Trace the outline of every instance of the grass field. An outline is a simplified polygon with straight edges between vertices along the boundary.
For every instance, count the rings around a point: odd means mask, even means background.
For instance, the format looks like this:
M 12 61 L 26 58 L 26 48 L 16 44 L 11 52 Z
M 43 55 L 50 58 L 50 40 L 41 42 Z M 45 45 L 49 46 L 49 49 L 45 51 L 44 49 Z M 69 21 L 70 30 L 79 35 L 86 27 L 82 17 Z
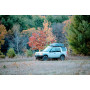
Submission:
M 35 60 L 35 58 L 31 58 L 25 59 L 26 58 L 20 59 L 20 58 L 18 59 L 6 59 L 0 60 L 0 75 L 90 75 L 90 61 L 88 57 L 88 59 L 76 60 L 72 60 L 76 58 L 74 58 L 71 60 L 67 58 L 65 61 L 56 60 L 42 61 Z

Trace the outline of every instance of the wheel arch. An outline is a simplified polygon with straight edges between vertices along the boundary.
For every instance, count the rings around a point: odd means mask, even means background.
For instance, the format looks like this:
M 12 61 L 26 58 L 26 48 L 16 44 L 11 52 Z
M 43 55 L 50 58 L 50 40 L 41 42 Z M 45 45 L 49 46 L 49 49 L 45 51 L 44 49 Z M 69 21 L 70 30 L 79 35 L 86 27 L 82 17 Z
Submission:
M 65 56 L 64 54 L 61 54 L 60 57 L 62 56 L 66 57 Z
M 46 54 L 42 55 L 45 56 L 49 56 Z

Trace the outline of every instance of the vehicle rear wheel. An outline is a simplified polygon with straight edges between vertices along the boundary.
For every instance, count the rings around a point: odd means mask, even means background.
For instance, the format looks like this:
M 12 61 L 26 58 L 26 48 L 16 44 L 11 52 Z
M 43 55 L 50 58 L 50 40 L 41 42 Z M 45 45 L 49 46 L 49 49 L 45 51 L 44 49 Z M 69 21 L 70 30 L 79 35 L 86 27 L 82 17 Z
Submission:
M 48 56 L 43 56 L 42 60 L 45 61 L 47 61 L 48 60 Z
M 62 61 L 65 60 L 65 56 L 63 55 L 61 55 L 60 57 L 60 61 L 61 59 Z

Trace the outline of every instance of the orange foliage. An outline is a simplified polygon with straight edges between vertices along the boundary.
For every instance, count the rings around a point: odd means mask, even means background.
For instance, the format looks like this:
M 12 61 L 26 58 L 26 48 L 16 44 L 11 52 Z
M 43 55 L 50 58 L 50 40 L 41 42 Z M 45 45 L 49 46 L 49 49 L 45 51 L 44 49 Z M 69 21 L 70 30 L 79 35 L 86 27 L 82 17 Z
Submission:
M 56 42 L 55 37 L 52 32 L 52 28 L 49 27 L 48 21 L 44 21 L 43 25 L 44 27 L 43 31 L 45 32 L 46 36 L 46 40 L 48 44 L 55 42 Z
M 48 21 L 44 21 L 43 26 L 44 27 L 41 31 L 40 28 L 34 32 L 33 32 L 31 37 L 29 39 L 28 45 L 29 43 L 29 45 L 32 49 L 33 50 L 38 50 L 36 49 L 40 50 L 44 49 L 46 45 L 51 43 L 56 42 L 55 38 L 52 32 L 52 28 L 49 27 Z M 28 31 L 29 31 L 29 30 L 28 29 Z M 31 30 L 30 29 L 30 31 L 31 31 Z M 33 30 L 32 29 L 32 31 L 33 31 Z
M 5 44 L 4 43 L 5 34 L 7 33 L 5 26 L 1 24 L 0 27 L 0 48 L 1 50 L 1 45 Z
M 26 35 L 31 36 L 33 32 L 34 33 L 38 32 L 39 31 L 34 28 L 29 28 L 31 29 L 24 30 L 23 29 L 22 34 L 28 34 Z
M 44 47 L 46 44 L 46 37 L 44 32 L 42 31 L 37 32 L 39 33 L 32 33 L 32 35 L 29 39 L 28 45 L 29 43 L 29 45 L 32 49 L 33 50 L 38 50 L 36 49 L 40 50 L 44 49 Z
M 63 24 L 65 24 L 64 28 L 63 29 L 63 34 L 65 32 L 65 28 L 68 27 L 68 26 L 71 22 L 73 16 L 68 17 L 70 18 L 70 19 L 63 22 Z

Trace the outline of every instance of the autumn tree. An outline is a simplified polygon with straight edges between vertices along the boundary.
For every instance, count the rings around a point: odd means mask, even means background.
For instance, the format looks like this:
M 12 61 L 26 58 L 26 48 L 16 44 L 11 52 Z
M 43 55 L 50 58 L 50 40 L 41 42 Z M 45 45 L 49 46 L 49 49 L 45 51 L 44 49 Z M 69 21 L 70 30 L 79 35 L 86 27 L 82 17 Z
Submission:
M 46 40 L 48 45 L 49 44 L 55 42 L 56 42 L 55 37 L 52 32 L 52 29 L 49 24 L 48 21 L 44 21 L 43 26 L 44 27 L 43 31 L 46 35 Z
M 46 46 L 51 43 L 55 42 L 56 41 L 54 36 L 52 32 L 52 28 L 49 27 L 48 21 L 44 21 L 43 26 L 44 27 L 41 31 L 40 29 L 36 30 L 36 33 L 32 33 L 32 35 L 29 39 L 29 44 L 28 42 L 29 46 L 33 49 L 31 50 L 38 50 L 36 49 L 41 50 L 45 48 L 45 46 Z
M 39 31 L 39 30 L 34 29 L 36 28 L 30 28 L 26 30 L 23 30 L 21 33 L 26 35 L 30 37 L 32 36 L 32 33 L 35 33 Z
M 44 48 L 46 44 L 46 36 L 44 32 L 40 30 L 40 31 L 36 33 L 32 33 L 32 35 L 29 39 L 28 45 L 29 43 L 29 45 L 32 49 L 33 50 L 39 50 L 39 51 L 43 49 L 44 49 Z
M 6 32 L 7 33 L 5 26 L 1 24 L 0 27 L 0 48 L 1 50 L 1 45 L 3 45 L 5 41 L 4 39 L 5 37 Z

